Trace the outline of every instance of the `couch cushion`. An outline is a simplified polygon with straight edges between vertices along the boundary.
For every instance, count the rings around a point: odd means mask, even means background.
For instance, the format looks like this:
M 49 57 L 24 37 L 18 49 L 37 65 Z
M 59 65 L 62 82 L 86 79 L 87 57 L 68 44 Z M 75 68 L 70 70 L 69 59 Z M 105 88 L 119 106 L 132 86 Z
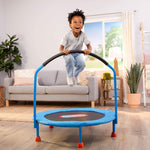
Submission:
M 86 86 L 74 86 L 72 87 L 67 85 L 63 85 L 61 86 L 46 86 L 45 89 L 46 93 L 49 94 L 77 94 L 84 95 L 88 94 L 88 87 Z
M 9 94 L 10 93 L 14 93 L 19 94 L 19 93 L 24 94 L 32 94 L 34 90 L 34 87 L 32 86 L 9 86 L 8 89 Z M 38 86 L 37 89 L 37 94 L 44 94 L 45 92 L 45 87 L 43 86 Z
M 57 75 L 56 84 L 57 85 L 67 85 L 67 72 L 63 70 L 59 70 Z
M 39 85 L 44 86 L 46 86 L 55 85 L 57 73 L 59 71 L 55 70 L 46 70 L 48 71 L 43 71 L 39 72 L 38 76 L 39 80 L 38 78 Z
M 27 86 L 27 85 L 34 85 L 34 77 L 16 77 L 16 78 L 14 78 L 14 86 Z M 37 85 L 39 85 L 37 80 Z M 37 79 L 38 80 L 38 79 Z

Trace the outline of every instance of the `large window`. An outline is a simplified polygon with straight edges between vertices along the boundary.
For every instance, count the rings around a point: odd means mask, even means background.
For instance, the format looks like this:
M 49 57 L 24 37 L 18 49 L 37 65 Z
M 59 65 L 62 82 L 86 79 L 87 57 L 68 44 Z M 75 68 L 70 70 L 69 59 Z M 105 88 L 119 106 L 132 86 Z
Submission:
M 92 48 L 92 52 L 98 55 L 103 58 L 107 61 L 112 65 L 115 58 L 115 57 L 117 58 L 119 67 L 122 67 L 123 63 L 123 55 L 122 36 L 122 21 L 119 20 L 115 21 L 108 21 L 104 20 L 106 21 L 96 21 L 85 23 L 84 27 L 84 31 L 88 37 L 88 38 L 91 42 Z M 102 63 L 98 63 L 100 62 L 96 59 L 90 56 L 87 56 L 86 59 L 86 68 L 103 68 L 105 65 Z

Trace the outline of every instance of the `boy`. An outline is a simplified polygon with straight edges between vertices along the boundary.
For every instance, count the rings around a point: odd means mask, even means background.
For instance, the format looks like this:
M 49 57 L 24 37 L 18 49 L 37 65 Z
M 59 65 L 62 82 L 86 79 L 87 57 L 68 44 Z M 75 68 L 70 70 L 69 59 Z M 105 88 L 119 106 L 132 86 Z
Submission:
M 69 54 L 69 51 L 72 50 L 81 50 L 84 42 L 87 47 L 88 48 L 84 50 L 84 54 L 88 54 L 91 52 L 92 48 L 90 44 L 90 42 L 84 32 L 80 31 L 83 27 L 85 19 L 84 12 L 81 10 L 77 9 L 71 13 L 69 13 L 68 17 L 69 25 L 71 29 L 71 31 L 66 34 L 63 38 L 60 45 L 60 52 L 64 52 L 66 54 L 64 57 L 66 65 L 66 67 L 68 75 L 67 79 L 68 85 L 73 86 L 74 82 L 75 81 L 78 86 L 80 83 L 80 81 L 78 77 L 79 73 L 85 68 L 85 62 L 82 54 L 77 53 Z

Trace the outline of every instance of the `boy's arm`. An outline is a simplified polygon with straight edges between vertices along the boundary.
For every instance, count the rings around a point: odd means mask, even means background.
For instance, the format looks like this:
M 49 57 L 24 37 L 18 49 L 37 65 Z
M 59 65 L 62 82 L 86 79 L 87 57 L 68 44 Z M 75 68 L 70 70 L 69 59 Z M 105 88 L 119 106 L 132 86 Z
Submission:
M 87 49 L 84 50 L 84 54 L 90 54 L 92 49 L 91 45 L 89 44 L 85 45 L 87 46 Z
M 60 45 L 60 50 L 59 48 L 60 52 L 64 52 L 67 56 L 68 55 L 70 51 L 67 49 L 64 50 L 64 46 L 62 45 Z

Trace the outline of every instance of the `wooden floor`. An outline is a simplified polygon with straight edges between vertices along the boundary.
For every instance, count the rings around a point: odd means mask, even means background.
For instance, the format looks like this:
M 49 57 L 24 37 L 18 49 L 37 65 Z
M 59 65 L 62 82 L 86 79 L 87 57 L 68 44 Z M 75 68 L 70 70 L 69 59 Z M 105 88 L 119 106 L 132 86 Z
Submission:
M 83 141 L 85 146 L 82 150 L 150 150 L 150 106 L 145 107 L 141 106 L 137 109 L 132 109 L 125 105 L 124 107 L 118 107 L 118 124 L 116 127 L 117 137 L 113 138 L 110 136 L 112 131 L 112 123 L 105 124 L 91 127 L 83 127 Z M 0 120 L 0 149 L 3 150 L 76 150 L 78 141 L 78 128 L 66 128 L 54 127 L 52 130 L 47 127 L 49 126 L 40 125 L 40 135 L 42 141 L 38 143 L 34 141 L 35 137 L 35 130 L 32 122 L 27 122 L 22 120 L 20 121 L 10 121 Z M 113 106 L 107 106 L 106 109 L 113 109 Z M 25 104 L 24 111 L 29 108 Z M 10 106 L 10 109 L 14 107 L 16 106 Z M 97 106 L 98 109 L 102 107 Z M 1 110 L 5 108 L 0 108 Z

